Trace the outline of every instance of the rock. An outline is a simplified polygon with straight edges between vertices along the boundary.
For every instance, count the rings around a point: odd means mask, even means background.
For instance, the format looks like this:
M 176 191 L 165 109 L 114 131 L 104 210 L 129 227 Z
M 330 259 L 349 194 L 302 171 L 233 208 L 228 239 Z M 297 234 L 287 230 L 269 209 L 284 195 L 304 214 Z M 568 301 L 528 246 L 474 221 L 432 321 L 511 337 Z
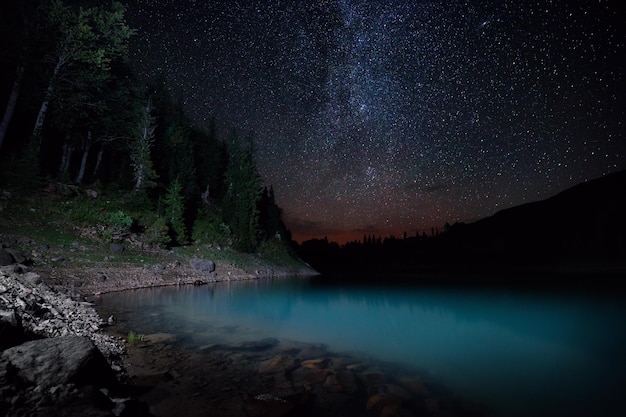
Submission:
M 21 264 L 27 262 L 27 258 L 22 254 L 22 252 L 16 249 L 10 248 L 5 248 L 5 250 L 13 259 L 13 263 Z
M 13 264 L 14 263 L 13 258 L 4 248 L 0 248 L 0 266 L 4 266 Z
M 125 249 L 125 245 L 122 243 L 112 242 L 109 244 L 109 248 L 110 252 L 115 253 L 122 253 Z
M 301 366 L 306 368 L 317 369 L 323 369 L 328 367 L 329 359 L 325 358 L 316 358 L 318 359 L 314 359 L 306 360 L 302 361 Z
M 357 392 L 359 388 L 355 377 L 353 373 L 344 371 L 336 371 L 329 374 L 324 382 L 324 386 L 336 392 L 351 393 Z
M 209 273 L 215 271 L 215 264 L 214 262 L 210 260 L 206 260 L 197 258 L 194 258 L 190 260 L 190 265 L 196 270 L 201 272 L 205 272 Z
M 428 389 L 424 383 L 420 378 L 416 377 L 411 378 L 407 377 L 402 377 L 398 379 L 403 386 L 405 388 L 413 394 L 422 397 L 426 397 L 430 395 L 430 393 Z
M 168 333 L 153 333 L 155 334 L 150 334 L 145 336 L 145 339 L 150 342 L 156 344 L 171 344 L 176 343 L 178 337 L 174 334 Z
M 21 319 L 14 311 L 0 310 L 0 351 L 23 343 L 25 338 L 23 328 L 21 323 Z
M 166 266 L 162 264 L 156 264 L 152 267 L 155 272 L 163 271 L 166 270 Z
M 325 382 L 331 371 L 327 369 L 301 367 L 296 369 L 292 373 L 292 379 L 294 383 L 299 386 L 310 387 L 314 385 L 321 384 Z
M 274 396 L 270 394 L 262 394 L 245 400 L 243 404 L 246 415 L 252 416 L 275 417 L 282 417 L 290 414 L 294 408 L 294 404 L 283 399 Z
M 277 355 L 259 363 L 259 372 L 262 373 L 269 374 L 286 373 L 295 369 L 298 365 L 298 360 L 292 357 L 283 355 Z
M 36 273 L 32 272 L 28 272 L 24 274 L 21 277 L 23 281 L 24 281 L 32 286 L 37 285 L 38 285 L 43 282 L 42 281 L 41 277 Z
M 13 266 L 13 272 L 20 274 L 24 274 L 28 272 L 29 272 L 29 268 L 26 266 L 22 264 L 18 264 Z
M 409 400 L 414 397 L 404 388 L 394 384 L 383 384 L 379 385 L 368 387 L 368 394 L 371 396 L 378 394 L 384 395 L 388 397 L 392 397 L 397 398 L 400 400 Z
M 274 347 L 280 343 L 278 339 L 269 337 L 271 338 L 265 338 L 259 341 L 251 341 L 243 342 L 235 346 L 236 349 L 250 351 L 261 351 L 269 349 Z
M 8 349 L 1 353 L 0 358 L 8 363 L 16 381 L 22 384 L 37 386 L 42 390 L 47 390 L 58 385 L 74 384 L 78 386 L 92 385 L 97 387 L 112 386 L 115 382 L 115 376 L 103 355 L 88 337 L 70 336 L 30 341 Z

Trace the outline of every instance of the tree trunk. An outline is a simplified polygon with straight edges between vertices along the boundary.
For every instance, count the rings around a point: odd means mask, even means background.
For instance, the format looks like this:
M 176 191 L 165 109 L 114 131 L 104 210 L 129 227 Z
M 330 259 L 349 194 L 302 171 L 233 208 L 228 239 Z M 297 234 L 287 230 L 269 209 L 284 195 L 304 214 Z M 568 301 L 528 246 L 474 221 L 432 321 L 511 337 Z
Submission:
M 92 132 L 88 130 L 87 138 L 84 145 L 83 154 L 80 167 L 79 172 L 76 178 L 75 182 L 79 184 L 83 182 L 87 162 L 90 149 L 92 144 L 91 140 L 92 136 Z
M 10 96 L 5 109 L 4 114 L 2 121 L 0 125 L 0 149 L 1 149 L 9 124 L 12 118 L 14 112 L 22 81 L 24 73 L 24 65 L 18 65 L 16 73 L 16 77 L 14 81 Z
M 33 137 L 39 137 L 39 145 L 41 145 L 41 139 L 40 137 L 45 119 L 49 103 L 54 91 L 54 83 L 64 63 L 64 59 L 60 57 L 56 65 L 52 76 L 49 82 L 48 88 L 46 90 L 43 101 L 40 108 L 35 124 L 33 131 Z
M 141 188 L 143 180 L 143 171 L 144 169 L 143 164 L 142 164 L 137 167 L 136 177 L 136 181 L 134 189 L 137 191 Z
M 66 174 L 69 168 L 71 158 L 73 151 L 73 146 L 67 142 L 63 144 L 62 149 L 62 156 L 61 163 L 59 169 L 60 174 Z
M 94 168 L 93 173 L 94 179 L 95 177 L 96 179 L 98 170 L 101 164 L 102 159 L 104 150 L 104 145 L 101 145 L 97 155 L 96 163 Z

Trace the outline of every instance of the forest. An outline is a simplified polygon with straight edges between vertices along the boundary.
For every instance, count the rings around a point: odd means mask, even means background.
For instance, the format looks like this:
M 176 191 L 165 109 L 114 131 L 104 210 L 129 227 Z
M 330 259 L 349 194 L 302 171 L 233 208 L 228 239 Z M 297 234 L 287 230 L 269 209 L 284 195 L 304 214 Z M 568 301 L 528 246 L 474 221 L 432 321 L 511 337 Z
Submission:
M 239 251 L 253 252 L 268 242 L 288 249 L 291 236 L 281 219 L 281 209 L 276 205 L 273 189 L 263 186 L 256 164 L 252 135 L 240 137 L 234 128 L 227 138 L 218 137 L 217 121 L 213 120 L 207 129 L 195 126 L 177 101 L 167 90 L 163 76 L 150 80 L 139 80 L 128 63 L 128 44 L 135 32 L 127 23 L 124 4 L 117 2 L 54 0 L 0 1 L 1 72 L 0 91 L 0 187 L 25 192 L 48 190 L 74 197 L 86 205 L 94 205 L 89 199 L 102 195 L 118 204 L 117 209 L 101 212 L 109 239 L 122 238 L 131 228 L 141 231 L 153 245 L 183 245 L 193 241 L 209 241 L 231 246 Z

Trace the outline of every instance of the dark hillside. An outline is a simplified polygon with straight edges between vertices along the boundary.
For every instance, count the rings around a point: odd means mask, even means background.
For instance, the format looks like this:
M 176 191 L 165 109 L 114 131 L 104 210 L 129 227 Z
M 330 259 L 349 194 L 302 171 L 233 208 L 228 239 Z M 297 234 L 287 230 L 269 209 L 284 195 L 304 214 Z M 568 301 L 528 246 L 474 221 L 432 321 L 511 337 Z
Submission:
M 465 272 L 536 271 L 564 271 L 595 274 L 599 272 L 614 274 L 624 270 L 626 263 L 626 171 L 622 171 L 580 184 L 545 200 L 526 204 L 503 210 L 491 216 L 470 224 L 460 223 L 445 226 L 445 232 L 431 236 L 418 236 L 399 239 L 392 237 L 381 239 L 364 238 L 362 242 L 351 242 L 342 246 L 326 240 L 312 240 L 304 242 L 296 248 L 300 256 L 317 270 L 326 274 L 367 274 L 391 276 L 411 276 L 432 273 L 461 271 Z
M 567 259 L 578 260 L 582 259 L 599 260 L 622 258 L 626 255 L 626 171 L 622 171 L 577 185 L 545 200 L 526 204 L 501 211 L 494 215 L 471 224 L 452 227 L 449 238 L 471 252 L 486 252 L 494 256 L 501 256 L 500 261 L 510 261 L 518 263 L 551 261 Z

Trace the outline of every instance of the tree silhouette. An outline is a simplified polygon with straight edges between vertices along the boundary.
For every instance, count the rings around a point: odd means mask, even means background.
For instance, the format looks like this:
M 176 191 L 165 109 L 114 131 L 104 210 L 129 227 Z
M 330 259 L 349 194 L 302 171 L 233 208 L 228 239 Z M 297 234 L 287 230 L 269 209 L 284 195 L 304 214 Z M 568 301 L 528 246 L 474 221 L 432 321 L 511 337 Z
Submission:
M 254 159 L 253 147 L 251 138 L 246 146 L 241 146 L 235 132 L 233 132 L 229 146 L 229 161 L 225 176 L 227 191 L 223 201 L 223 214 L 225 222 L 231 229 L 235 237 L 235 248 L 245 252 L 253 252 L 257 247 L 261 237 L 261 228 L 259 222 L 259 213 L 258 206 L 261 195 L 261 182 Z

